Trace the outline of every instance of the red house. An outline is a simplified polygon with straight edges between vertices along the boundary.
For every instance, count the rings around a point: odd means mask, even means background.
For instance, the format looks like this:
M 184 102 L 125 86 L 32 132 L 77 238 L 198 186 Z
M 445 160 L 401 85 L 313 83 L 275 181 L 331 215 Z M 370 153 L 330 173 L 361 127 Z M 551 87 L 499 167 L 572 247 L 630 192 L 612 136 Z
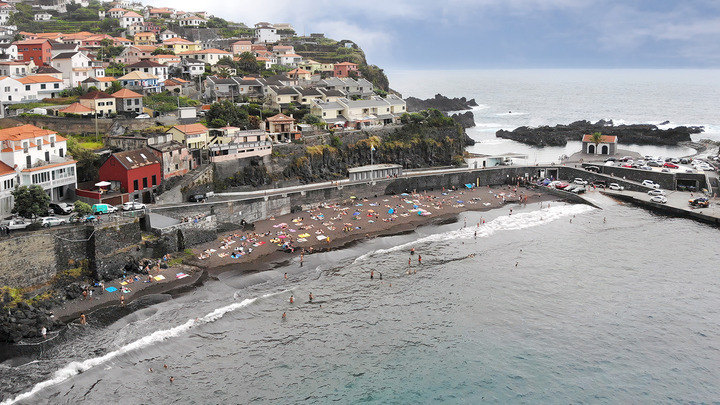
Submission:
M 37 66 L 48 65 L 48 67 L 51 57 L 51 45 L 49 39 L 32 39 L 28 40 L 23 40 L 12 43 L 17 46 L 18 54 L 23 56 L 22 61 L 28 61 L 32 60 Z
M 101 181 L 107 181 L 113 184 L 110 188 L 114 190 L 119 183 L 120 192 L 125 192 L 131 194 L 136 201 L 151 202 L 151 192 L 160 184 L 162 177 L 162 163 L 150 149 L 143 148 L 111 154 L 113 155 L 99 168 L 99 177 Z
M 346 62 L 342 62 L 340 63 L 334 64 L 333 68 L 335 77 L 346 78 L 350 76 L 350 72 L 358 72 L 358 65 L 354 63 Z

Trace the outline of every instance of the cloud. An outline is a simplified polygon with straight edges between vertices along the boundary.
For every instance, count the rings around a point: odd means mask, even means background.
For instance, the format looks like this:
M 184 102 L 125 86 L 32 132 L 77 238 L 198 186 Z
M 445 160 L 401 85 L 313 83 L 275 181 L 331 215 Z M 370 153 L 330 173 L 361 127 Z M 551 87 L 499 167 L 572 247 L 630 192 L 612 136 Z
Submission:
M 489 62 L 519 61 L 540 66 L 586 65 L 597 66 L 612 57 L 614 66 L 625 60 L 652 66 L 658 63 L 702 63 L 703 53 L 713 51 L 720 53 L 720 3 L 716 0 L 572 0 L 267 0 L 207 1 L 200 3 L 194 0 L 151 0 L 152 4 L 192 11 L 202 9 L 227 20 L 243 22 L 250 26 L 260 21 L 291 23 L 299 33 L 323 32 L 333 39 L 352 39 L 364 49 L 371 63 L 382 65 L 410 66 L 435 63 L 439 66 L 476 64 Z

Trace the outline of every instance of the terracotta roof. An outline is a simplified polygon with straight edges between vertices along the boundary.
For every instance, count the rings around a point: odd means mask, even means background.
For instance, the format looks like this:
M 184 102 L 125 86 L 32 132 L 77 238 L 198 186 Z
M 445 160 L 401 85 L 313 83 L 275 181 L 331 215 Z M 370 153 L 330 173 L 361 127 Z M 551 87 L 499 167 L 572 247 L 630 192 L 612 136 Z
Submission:
M 111 9 L 107 11 L 109 12 L 124 11 L 125 11 L 124 9 L 120 8 L 111 8 Z
M 252 43 L 251 41 L 241 40 L 239 41 L 235 41 L 237 42 L 232 43 L 232 45 L 252 45 Z
M 164 44 L 171 43 L 176 43 L 191 44 L 195 44 L 195 43 L 184 38 L 178 37 L 173 37 L 163 41 Z
M 142 17 L 141 15 L 133 11 L 129 11 L 122 16 L 125 17 Z
M 48 135 L 55 134 L 55 132 L 53 131 L 43 129 L 30 124 L 20 126 L 0 129 L 0 140 L 19 140 L 33 138 Z
M 267 118 L 267 121 L 273 122 L 278 121 L 294 121 L 294 118 L 292 118 L 284 114 L 280 113 L 272 117 Z
M 91 113 L 94 111 L 91 108 L 84 106 L 78 102 L 75 102 L 67 107 L 58 111 L 58 112 L 63 113 L 80 114 Z
M 141 51 L 151 52 L 158 48 L 156 46 L 148 45 L 134 45 L 130 47 L 132 47 L 137 49 Z
M 130 98 L 140 98 L 144 97 L 142 95 L 127 89 L 122 89 L 112 94 L 112 97 L 123 99 Z
M 312 73 L 308 71 L 303 69 L 298 68 L 293 70 L 292 70 L 287 73 L 291 74 L 308 74 Z
M 15 170 L 13 168 L 6 164 L 2 162 L 0 162 L 0 176 L 9 174 L 14 173 L 15 173 Z
M 115 153 L 112 156 L 116 158 L 121 165 L 128 170 L 130 170 L 155 164 L 160 164 L 160 162 L 153 152 L 145 148 Z
M 220 50 L 221 49 L 210 48 L 212 49 L 207 49 L 195 51 L 187 51 L 179 53 L 182 55 L 199 54 L 216 54 L 214 53 L 220 54 L 224 54 L 231 55 L 231 53 L 226 51 Z
M 31 76 L 28 76 L 17 79 L 19 81 L 24 84 L 42 83 L 53 82 L 62 82 L 62 80 L 56 78 L 51 76 L 45 75 L 35 75 Z
M 48 39 L 44 38 L 42 39 L 36 39 L 22 40 L 13 42 L 13 44 L 18 45 L 33 45 L 42 44 L 49 41 Z
M 348 62 L 343 62 L 335 64 L 335 66 L 357 66 L 357 64 Z
M 93 100 L 102 99 L 113 98 L 113 96 L 101 91 L 93 91 L 79 97 L 79 99 Z
M 177 125 L 172 128 L 174 128 L 187 135 L 194 135 L 204 133 L 208 131 L 208 128 L 203 125 L 204 124 L 196 123 L 195 124 L 181 125 Z
M 602 143 L 615 143 L 617 142 L 617 138 L 616 136 L 612 136 L 602 135 Z M 584 142 L 593 142 L 592 137 L 592 135 L 584 135 L 584 136 L 582 140 Z

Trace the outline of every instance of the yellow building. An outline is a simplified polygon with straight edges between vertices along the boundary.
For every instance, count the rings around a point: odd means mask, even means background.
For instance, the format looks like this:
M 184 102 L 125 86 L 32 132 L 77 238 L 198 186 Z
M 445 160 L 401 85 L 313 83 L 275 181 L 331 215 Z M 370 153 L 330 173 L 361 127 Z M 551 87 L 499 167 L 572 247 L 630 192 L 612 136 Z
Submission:
M 115 98 L 107 93 L 100 91 L 93 91 L 79 97 L 79 102 L 81 105 L 93 110 L 98 116 L 107 116 L 116 114 Z
M 209 141 L 209 129 L 202 124 L 196 122 L 195 124 L 183 125 L 176 125 L 166 132 L 172 135 L 173 139 L 185 145 L 190 149 L 206 149 Z
M 155 33 L 151 32 L 140 32 L 135 35 L 133 39 L 134 39 L 134 44 L 137 45 L 154 45 L 157 41 L 157 39 Z
M 176 55 L 182 52 L 193 51 L 199 51 L 203 49 L 199 43 L 190 41 L 179 37 L 174 37 L 176 38 L 171 38 L 164 41 L 163 44 L 164 48 L 172 49 Z

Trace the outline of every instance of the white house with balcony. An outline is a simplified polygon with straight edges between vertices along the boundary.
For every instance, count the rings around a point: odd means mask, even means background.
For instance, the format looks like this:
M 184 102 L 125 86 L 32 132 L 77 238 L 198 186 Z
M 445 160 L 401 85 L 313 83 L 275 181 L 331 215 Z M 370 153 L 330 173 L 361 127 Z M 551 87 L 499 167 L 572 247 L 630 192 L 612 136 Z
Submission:
M 121 17 L 119 21 L 120 27 L 126 29 L 132 25 L 137 24 L 144 24 L 144 17 L 137 13 L 133 11 L 128 11 Z
M 258 43 L 275 43 L 281 41 L 281 36 L 277 33 L 277 29 L 271 24 L 266 22 L 261 22 L 255 25 L 255 35 Z
M 5 216 L 9 215 L 13 205 L 12 195 L 8 193 L 16 186 L 40 185 L 48 194 L 53 202 L 73 198 L 76 185 L 76 161 L 71 159 L 67 155 L 67 143 L 65 139 L 53 131 L 43 129 L 28 124 L 20 126 L 0 129 L 0 186 L 0 215 Z

